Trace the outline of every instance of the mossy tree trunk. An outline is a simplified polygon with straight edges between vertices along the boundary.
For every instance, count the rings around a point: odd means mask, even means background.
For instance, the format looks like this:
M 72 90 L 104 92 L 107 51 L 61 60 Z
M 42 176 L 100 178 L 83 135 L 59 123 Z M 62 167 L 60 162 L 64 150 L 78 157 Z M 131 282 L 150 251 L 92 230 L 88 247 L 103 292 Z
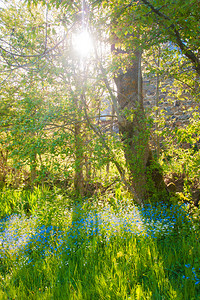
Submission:
M 157 167 L 152 158 L 152 153 L 149 146 L 149 135 L 147 127 L 147 123 L 143 106 L 142 87 L 141 60 L 141 54 L 139 51 L 134 53 L 134 55 L 130 64 L 125 70 L 121 69 L 119 71 L 115 77 L 115 84 L 116 82 L 118 96 L 117 97 L 120 114 L 119 127 L 124 148 L 125 157 L 130 176 L 131 183 L 140 202 L 143 202 L 154 194 L 165 191 L 165 186 L 162 175 L 157 164 Z M 120 52 L 115 49 L 114 53 L 116 56 Z

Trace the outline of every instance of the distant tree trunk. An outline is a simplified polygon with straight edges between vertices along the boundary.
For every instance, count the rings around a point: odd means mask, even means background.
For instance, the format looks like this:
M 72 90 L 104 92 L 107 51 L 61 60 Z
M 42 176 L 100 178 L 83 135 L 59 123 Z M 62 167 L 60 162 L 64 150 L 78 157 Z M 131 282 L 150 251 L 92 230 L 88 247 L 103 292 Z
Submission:
M 31 185 L 32 187 L 34 186 L 37 175 L 37 155 L 38 154 L 34 153 L 31 155 L 30 166 L 30 173 L 31 171 L 30 176 Z
M 110 130 L 109 128 L 111 135 L 113 135 L 114 127 L 114 115 L 115 113 L 114 109 L 114 105 L 112 105 L 111 114 L 112 115 L 110 123 Z M 106 166 L 106 169 L 107 177 L 109 177 L 110 167 L 110 162 L 109 160 Z
M 83 166 L 83 158 L 84 160 L 83 149 L 81 133 L 81 123 L 79 122 L 75 122 L 74 128 L 75 132 L 75 170 L 74 185 L 76 192 L 76 193 L 82 196 L 84 195 L 84 185 Z
M 130 179 L 133 187 L 138 198 L 142 202 L 152 194 L 154 194 L 159 191 L 165 191 L 165 187 L 162 175 L 159 170 L 154 164 L 151 151 L 149 145 L 149 136 L 146 119 L 143 106 L 142 87 L 141 60 L 141 52 L 136 51 L 130 65 L 124 70 L 121 69 L 117 75 L 115 75 L 115 81 L 117 88 L 118 96 L 117 96 L 120 113 L 119 128 L 124 147 L 125 156 L 130 175 Z M 114 48 L 113 54 L 117 55 L 123 51 Z
M 160 88 L 159 89 L 160 83 L 160 77 L 159 72 L 157 72 L 156 77 L 156 94 L 155 105 L 157 109 L 156 110 L 155 116 L 156 118 L 155 128 L 156 132 L 156 148 L 157 158 L 159 158 L 160 154 L 160 137 L 158 133 L 157 132 L 159 128 L 157 120 L 159 116 L 159 104 Z M 154 54 L 154 58 L 156 65 L 159 71 L 160 65 L 160 61 L 161 49 L 159 45 L 158 47 L 158 57 L 156 61 L 155 51 Z
M 8 151 L 4 151 L 4 153 L 2 149 L 0 152 L 0 187 L 2 187 L 5 183 L 6 175 L 6 171 L 8 167 L 7 165 L 8 157 Z

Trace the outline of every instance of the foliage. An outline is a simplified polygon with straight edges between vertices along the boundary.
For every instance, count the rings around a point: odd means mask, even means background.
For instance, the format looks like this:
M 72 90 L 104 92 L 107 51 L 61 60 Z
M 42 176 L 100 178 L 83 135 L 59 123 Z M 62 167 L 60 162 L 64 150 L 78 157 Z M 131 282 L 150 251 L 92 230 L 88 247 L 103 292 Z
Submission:
M 200 159 L 199 154 L 200 156 L 199 145 L 199 114 L 195 112 L 188 125 L 184 127 L 176 128 L 172 131 L 166 131 L 166 141 L 165 146 L 166 148 L 164 153 L 163 151 L 163 159 L 165 166 L 169 172 L 175 172 L 180 174 L 184 174 L 186 180 L 194 182 L 199 179 L 199 165 Z
M 197 98 L 196 87 L 198 80 L 190 67 L 190 76 L 187 68 L 187 77 L 184 72 L 179 75 L 179 65 L 187 63 L 178 49 L 176 31 L 181 37 L 181 42 L 187 42 L 187 47 L 195 53 L 199 45 L 196 36 L 198 13 L 189 1 L 184 5 L 184 9 L 176 7 L 176 14 L 172 14 L 169 20 L 168 13 L 175 10 L 175 4 L 168 0 L 167 5 L 160 0 L 154 3 L 155 8 L 159 7 L 159 16 L 146 1 L 137 2 L 107 1 L 92 3 L 84 3 L 83 7 L 78 3 L 69 3 L 65 1 L 26 1 L 28 5 L 9 3 L 8 8 L 2 7 L 0 16 L 1 20 L 1 56 L 2 84 L 1 91 L 2 95 L 0 103 L 2 109 L 1 122 L 1 148 L 8 153 L 7 170 L 11 167 L 13 171 L 24 168 L 28 171 L 29 184 L 33 185 L 39 182 L 55 182 L 54 175 L 60 178 L 66 177 L 82 184 L 78 189 L 82 191 L 86 182 L 90 181 L 92 177 L 92 170 L 100 169 L 106 165 L 110 160 L 118 165 L 118 170 L 125 170 L 122 156 L 115 155 L 123 151 L 118 139 L 108 137 L 97 124 L 100 120 L 102 101 L 109 102 L 113 96 L 106 83 L 107 78 L 111 87 L 113 73 L 129 67 L 130 62 L 134 57 L 134 48 L 149 50 L 145 54 L 150 57 L 152 50 L 152 45 L 159 48 L 161 42 L 168 47 L 162 47 L 162 54 L 160 66 L 156 70 L 151 66 L 150 71 L 166 77 L 170 74 L 176 79 L 174 86 L 180 83 L 191 87 Z M 73 34 L 84 26 L 88 27 L 93 36 L 98 37 L 96 43 L 101 45 L 92 56 L 83 63 L 76 53 L 72 51 Z M 121 47 L 122 51 L 128 51 L 132 54 L 128 56 L 124 53 L 111 63 L 108 50 L 104 53 L 102 49 L 109 39 L 112 44 L 114 35 L 118 39 L 114 42 L 116 47 Z M 7 184 L 12 182 L 8 175 L 5 180 Z M 102 65 L 106 73 L 102 73 Z M 77 123 L 80 129 L 77 133 Z M 190 23 L 185 19 L 186 14 Z M 165 23 L 161 23 L 164 17 Z M 165 42 L 170 40 L 172 44 Z M 4 170 L 4 173 L 12 173 Z M 20 184 L 24 183 L 22 178 Z M 80 15 L 82 9 L 82 19 Z M 168 68 L 166 73 L 166 64 Z
M 200 72 L 200 64 L 198 56 L 199 42 L 198 38 L 199 34 L 198 19 L 199 21 L 199 4 L 193 0 L 185 1 L 183 6 L 181 1 L 175 2 L 170 0 L 164 1 L 160 0 L 154 1 L 140 0 L 142 1 L 115 1 L 115 0 L 108 3 L 107 1 L 102 1 L 102 5 L 110 9 L 112 15 L 114 20 L 117 20 L 117 24 L 116 29 L 121 27 L 123 28 L 119 33 L 119 38 L 125 34 L 127 38 L 125 44 L 129 48 L 131 44 L 131 40 L 142 49 L 148 49 L 153 45 L 158 45 L 162 43 L 170 42 L 175 45 L 193 66 L 199 76 Z

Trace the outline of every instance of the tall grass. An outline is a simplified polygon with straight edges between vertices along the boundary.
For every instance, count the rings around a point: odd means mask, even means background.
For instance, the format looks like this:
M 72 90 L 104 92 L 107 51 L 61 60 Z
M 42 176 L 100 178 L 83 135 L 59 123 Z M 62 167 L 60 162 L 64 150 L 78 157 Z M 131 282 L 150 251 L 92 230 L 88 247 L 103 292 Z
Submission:
M 128 200 L 123 202 L 113 198 L 114 205 L 108 200 L 100 209 L 97 203 L 93 202 L 74 203 L 59 190 L 42 190 L 38 188 L 28 194 L 21 192 L 11 191 L 4 192 L 4 196 L 1 195 L 1 201 L 6 194 L 7 201 L 4 197 L 3 203 L 9 202 L 13 195 L 15 195 L 15 203 L 19 203 L 19 211 L 15 210 L 12 215 L 5 217 L 0 222 L 1 231 L 0 236 L 0 299 L 155 299 L 200 299 L 200 267 L 199 256 L 200 252 L 199 231 L 193 224 L 183 207 L 172 205 L 168 207 L 163 204 L 158 207 L 147 206 L 142 208 L 137 208 Z M 31 213 L 26 214 L 20 204 L 28 202 Z

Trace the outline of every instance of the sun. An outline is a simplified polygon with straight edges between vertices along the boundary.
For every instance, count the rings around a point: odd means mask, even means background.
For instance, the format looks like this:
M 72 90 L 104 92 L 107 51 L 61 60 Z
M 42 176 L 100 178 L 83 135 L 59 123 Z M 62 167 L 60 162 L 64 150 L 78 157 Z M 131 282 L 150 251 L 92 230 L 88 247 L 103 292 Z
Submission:
M 81 57 L 86 57 L 90 55 L 93 48 L 93 44 L 92 39 L 88 31 L 86 30 L 83 31 L 79 33 L 74 35 L 73 38 L 73 45 L 74 49 L 80 56 Z

